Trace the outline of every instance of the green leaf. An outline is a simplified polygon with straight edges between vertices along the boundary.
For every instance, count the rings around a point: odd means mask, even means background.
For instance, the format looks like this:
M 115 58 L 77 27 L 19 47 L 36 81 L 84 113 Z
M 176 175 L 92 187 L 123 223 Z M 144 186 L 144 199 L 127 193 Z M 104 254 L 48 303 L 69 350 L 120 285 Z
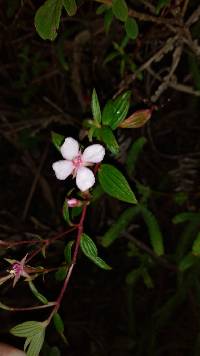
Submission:
M 71 263 L 72 259 L 72 255 L 71 253 L 72 247 L 74 243 L 74 241 L 69 241 L 66 246 L 64 250 L 64 253 L 65 259 L 68 265 Z
M 98 127 L 101 122 L 101 111 L 99 102 L 97 94 L 95 89 L 93 89 L 92 98 L 91 106 L 92 108 L 92 112 L 94 120 L 98 125 Z
M 77 11 L 77 7 L 76 2 L 75 0 L 63 0 L 63 5 L 69 16 L 73 16 L 75 15 Z
M 59 27 L 63 0 L 46 0 L 44 4 L 37 10 L 35 17 L 35 26 L 37 31 L 41 38 L 45 40 L 48 39 L 53 41 L 56 37 L 57 35 L 57 31 Z
M 84 233 L 81 238 L 80 245 L 82 251 L 85 255 L 87 257 L 94 263 L 99 267 L 106 270 L 110 270 L 111 268 L 109 265 L 98 256 L 98 251 L 96 246 L 92 239 L 87 235 Z
M 131 177 L 135 170 L 136 164 L 138 160 L 138 158 L 142 151 L 144 146 L 147 142 L 147 139 L 144 137 L 140 137 L 134 142 L 133 143 L 129 149 L 127 156 L 126 163 L 126 167 L 129 177 L 130 175 Z
M 26 321 L 26 322 L 19 324 L 12 328 L 10 331 L 11 334 L 18 337 L 26 337 L 31 338 L 35 335 L 41 332 L 44 328 L 44 327 L 43 323 L 36 321 Z
M 52 142 L 59 152 L 60 152 L 60 148 L 63 143 L 65 138 L 64 136 L 52 131 L 51 134 L 51 136 Z
M 92 239 L 87 235 L 84 233 L 83 232 L 81 239 L 80 245 L 83 252 L 87 257 L 92 258 L 96 258 L 98 254 L 98 251 L 96 246 Z
M 200 256 L 200 231 L 197 235 L 197 236 L 193 243 L 192 249 L 192 253 L 196 256 Z
M 134 204 L 138 203 L 137 202 L 136 198 L 128 183 L 126 179 L 123 175 L 118 169 L 111 165 L 107 164 L 102 164 L 98 172 L 98 176 L 100 184 L 103 190 L 108 194 L 113 197 L 122 201 Z
M 40 293 L 35 286 L 32 281 L 27 282 L 29 283 L 29 285 L 30 289 L 35 297 L 44 304 L 48 304 L 48 302 L 47 298 Z
M 64 331 L 64 323 L 61 317 L 58 313 L 55 313 L 53 317 L 53 319 L 54 325 L 56 329 L 58 332 L 59 333 L 63 333 Z
M 106 144 L 107 148 L 115 155 L 119 152 L 119 146 L 114 135 L 112 131 L 109 127 L 104 127 L 100 129 L 101 131 L 101 137 L 102 141 Z
M 71 222 L 69 214 L 69 210 L 68 205 L 66 200 L 65 199 L 63 206 L 63 216 L 64 220 L 68 223 L 68 225 L 72 226 L 75 225 Z
M 196 212 L 184 212 L 177 214 L 172 220 L 173 224 L 177 224 L 182 223 L 189 221 L 196 220 L 194 219 L 199 218 L 200 220 L 200 214 Z
M 141 275 L 141 268 L 136 268 L 138 269 L 134 269 L 127 274 L 126 279 L 126 283 L 129 285 L 133 285 L 131 286 L 135 285 L 136 281 L 137 282 Z
M 185 271 L 191 267 L 196 263 L 197 259 L 197 257 L 196 257 L 190 253 L 183 257 L 184 258 L 180 261 L 179 266 L 179 270 L 183 272 L 184 271 Z
M 103 110 L 102 115 L 102 121 L 103 125 L 110 125 L 111 121 L 112 122 L 114 118 L 114 110 L 113 101 L 111 100 L 109 100 L 106 104 Z
M 65 279 L 67 272 L 67 268 L 66 266 L 62 266 L 56 271 L 55 275 L 55 279 L 58 281 L 63 281 Z
M 142 206 L 140 206 L 141 212 L 144 220 L 148 229 L 150 239 L 154 252 L 159 256 L 164 254 L 163 236 L 162 235 L 158 222 L 154 215 L 153 215 L 151 211 L 149 211 L 146 207 Z
M 129 109 L 130 103 L 130 91 L 127 91 L 119 96 L 114 100 L 109 100 L 106 104 L 103 110 L 102 117 L 102 123 L 111 127 L 113 130 L 116 129 L 119 124 L 123 121 L 127 114 Z
M 107 35 L 110 29 L 111 24 L 113 19 L 113 13 L 111 8 L 109 9 L 105 12 L 104 19 L 104 26 L 105 32 Z
M 128 8 L 125 0 L 113 0 L 112 5 L 112 10 L 115 17 L 121 21 L 124 22 L 127 20 L 128 14 Z
M 131 39 L 135 40 L 137 37 L 139 32 L 138 25 L 135 19 L 128 17 L 128 18 L 125 23 L 125 29 L 128 37 Z
M 113 102 L 113 115 L 112 120 L 109 124 L 110 126 L 113 130 L 117 128 L 119 125 L 125 118 L 128 112 L 130 104 L 130 95 L 131 95 L 130 91 L 127 91 L 116 98 Z
M 118 218 L 115 222 L 105 234 L 101 239 L 101 244 L 105 247 L 109 247 L 120 235 L 129 225 L 129 224 L 133 222 L 134 218 L 138 215 L 140 211 L 140 207 L 138 206 L 134 207 L 132 207 L 125 210 Z
M 26 350 L 26 355 L 29 356 L 39 356 L 40 351 L 44 342 L 45 333 L 45 329 L 43 329 L 40 333 L 36 334 L 32 339 L 31 337 L 31 342 L 29 339 L 28 342 L 30 341 L 30 343 L 27 352 Z

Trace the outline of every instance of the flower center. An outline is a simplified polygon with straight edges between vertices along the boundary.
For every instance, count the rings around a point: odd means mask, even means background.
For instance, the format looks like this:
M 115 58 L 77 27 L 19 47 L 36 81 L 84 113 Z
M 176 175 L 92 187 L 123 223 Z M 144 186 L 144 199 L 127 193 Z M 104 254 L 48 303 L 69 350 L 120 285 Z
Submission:
M 17 275 L 21 274 L 22 270 L 22 268 L 20 264 L 16 263 L 12 266 L 12 270 L 15 275 Z
M 82 155 L 79 155 L 77 156 L 72 160 L 74 167 L 76 170 L 82 166 L 83 162 L 81 156 Z

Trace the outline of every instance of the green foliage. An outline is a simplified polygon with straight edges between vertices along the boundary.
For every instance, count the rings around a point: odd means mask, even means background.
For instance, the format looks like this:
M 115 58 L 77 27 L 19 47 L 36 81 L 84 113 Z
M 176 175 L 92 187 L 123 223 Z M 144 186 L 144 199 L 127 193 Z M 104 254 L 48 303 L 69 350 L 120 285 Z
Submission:
M 55 275 L 55 279 L 58 281 L 63 281 L 65 279 L 67 272 L 67 266 L 62 266 L 56 271 Z
M 86 233 L 82 234 L 80 245 L 82 251 L 85 255 L 88 258 L 99 267 L 106 270 L 110 270 L 111 268 L 109 265 L 98 256 L 98 251 L 96 246 L 92 239 L 87 235 L 85 234 Z
M 64 331 L 64 323 L 61 317 L 58 313 L 55 313 L 53 317 L 53 319 L 54 325 L 56 329 L 58 332 L 59 333 L 63 333 Z
M 137 37 L 139 32 L 138 25 L 135 19 L 128 17 L 125 23 L 125 28 L 127 36 L 131 39 L 135 40 Z
M 63 0 L 63 5 L 69 16 L 73 16 L 75 15 L 77 11 L 77 7 L 76 2 L 75 0 Z
M 47 298 L 40 293 L 35 286 L 32 281 L 27 282 L 29 283 L 29 285 L 30 289 L 33 294 L 38 300 L 44 304 L 48 304 L 48 302 Z
M 125 0 L 113 0 L 112 3 L 112 10 L 115 17 L 121 21 L 124 22 L 127 20 L 128 16 L 128 8 Z
M 18 337 L 25 337 L 26 339 L 24 346 L 24 350 L 26 351 L 27 356 L 38 356 L 42 347 L 44 341 L 45 333 L 45 323 L 43 323 L 35 321 L 28 321 L 17 325 L 10 330 L 11 334 Z
M 109 127 L 103 127 L 100 132 L 100 136 L 102 141 L 106 144 L 107 148 L 115 155 L 119 152 L 119 146 L 114 135 L 112 131 Z
M 65 138 L 64 136 L 59 134 L 52 131 L 51 134 L 51 136 L 52 142 L 59 152 L 60 152 L 60 148 L 63 143 Z
M 120 235 L 129 225 L 129 224 L 133 222 L 134 218 L 140 213 L 140 207 L 138 206 L 135 207 L 127 208 L 118 218 L 115 222 L 109 229 L 101 239 L 101 244 L 105 247 L 109 247 Z
M 65 259 L 68 265 L 71 263 L 72 259 L 72 255 L 71 253 L 72 247 L 74 243 L 74 241 L 69 241 L 66 246 L 64 250 L 64 253 Z
M 197 235 L 197 236 L 194 241 L 192 247 L 192 253 L 196 256 L 200 256 L 200 231 Z
M 38 33 L 41 37 L 42 39 L 46 40 L 48 39 L 52 41 L 56 38 L 57 34 L 57 31 L 59 27 L 62 8 L 63 4 L 63 0 L 46 0 L 44 4 L 37 10 L 35 17 L 35 26 Z
M 101 111 L 99 102 L 97 94 L 95 89 L 94 88 L 92 95 L 92 100 L 91 104 L 93 117 L 95 122 L 96 122 L 97 126 L 101 123 Z
M 164 249 L 163 238 L 158 222 L 156 218 L 151 211 L 149 211 L 146 207 L 142 206 L 141 207 L 141 213 L 148 229 L 151 244 L 155 253 L 159 256 L 164 254 Z
M 128 91 L 118 96 L 116 99 L 108 101 L 103 110 L 102 119 L 103 124 L 106 125 L 110 126 L 114 131 L 124 119 L 126 116 L 128 112 L 130 104 L 130 91 Z
M 67 200 L 65 200 L 63 206 L 63 217 L 65 221 L 66 221 L 69 226 L 73 226 L 73 224 L 70 219 L 69 210 L 68 203 L 67 205 Z
M 107 164 L 102 164 L 98 172 L 98 178 L 101 186 L 104 191 L 111 196 L 122 201 L 133 204 L 136 204 L 137 202 L 136 198 L 126 179 L 123 175 L 118 169 L 111 165 Z
M 136 141 L 132 143 L 131 147 L 129 149 L 126 160 L 126 167 L 128 175 L 131 176 L 134 174 L 135 170 L 136 164 L 145 144 L 147 143 L 147 139 L 145 137 L 141 137 L 136 140 Z

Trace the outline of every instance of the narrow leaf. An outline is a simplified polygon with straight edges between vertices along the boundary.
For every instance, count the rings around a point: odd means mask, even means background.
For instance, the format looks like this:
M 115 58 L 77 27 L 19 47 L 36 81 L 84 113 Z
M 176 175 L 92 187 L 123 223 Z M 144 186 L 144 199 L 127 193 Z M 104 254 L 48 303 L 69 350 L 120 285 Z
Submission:
M 99 124 L 101 123 L 101 113 L 100 106 L 97 94 L 95 89 L 94 88 L 92 95 L 92 104 L 91 102 L 93 116 L 94 120 Z
M 115 222 L 105 234 L 101 239 L 101 244 L 105 247 L 109 247 L 120 235 L 129 225 L 129 224 L 133 222 L 134 218 L 138 215 L 140 211 L 140 207 L 138 206 L 134 207 L 132 207 L 125 210 L 118 218 Z
M 69 16 L 73 16 L 75 15 L 77 11 L 77 7 L 76 2 L 75 0 L 63 0 L 63 5 Z
M 144 146 L 147 142 L 147 139 L 144 137 L 140 137 L 134 142 L 133 143 L 129 149 L 127 156 L 126 163 L 126 168 L 129 176 L 131 177 L 135 170 L 136 164 L 138 160 L 138 158 Z
M 138 203 L 137 202 L 136 198 L 128 183 L 126 179 L 123 175 L 118 169 L 111 165 L 107 164 L 102 164 L 98 172 L 98 176 L 100 184 L 103 190 L 108 194 L 113 197 L 122 201 L 134 204 Z
M 192 249 L 192 253 L 196 256 L 200 256 L 200 231 L 197 235 L 197 236 L 193 243 Z
M 72 247 L 74 243 L 74 241 L 69 241 L 66 246 L 64 250 L 64 253 L 65 259 L 68 265 L 69 264 L 70 264 L 72 260 L 72 255 L 71 253 Z
M 152 214 L 153 213 L 143 206 L 140 207 L 142 215 L 148 229 L 151 244 L 155 253 L 159 256 L 164 254 L 163 236 L 162 235 L 158 222 L 154 215 Z
M 35 17 L 35 26 L 37 31 L 41 38 L 45 40 L 48 39 L 53 41 L 56 37 L 57 35 L 57 31 L 59 27 L 63 0 L 46 0 L 44 4 L 37 10 Z
M 58 332 L 59 333 L 63 333 L 64 331 L 64 323 L 61 317 L 58 313 L 55 313 L 53 317 L 53 319 L 54 325 L 56 329 Z
M 48 304 L 48 302 L 47 298 L 40 293 L 35 286 L 32 281 L 27 282 L 29 283 L 29 286 L 31 291 L 36 298 L 44 304 Z

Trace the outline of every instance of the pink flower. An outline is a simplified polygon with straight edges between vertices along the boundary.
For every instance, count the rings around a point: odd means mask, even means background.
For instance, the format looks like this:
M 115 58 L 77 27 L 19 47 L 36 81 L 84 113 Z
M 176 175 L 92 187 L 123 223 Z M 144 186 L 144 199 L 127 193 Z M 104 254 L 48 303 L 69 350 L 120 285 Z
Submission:
M 82 191 L 86 191 L 94 185 L 95 181 L 95 177 L 93 173 L 87 166 L 90 166 L 96 163 L 100 163 L 103 159 L 105 154 L 105 150 L 103 146 L 99 144 L 94 144 L 89 146 L 81 153 L 79 148 L 79 144 L 76 140 L 71 137 L 67 137 L 64 142 L 60 149 L 62 155 L 64 159 L 53 163 L 52 167 L 55 172 L 57 178 L 61 180 L 65 180 L 68 176 L 72 174 L 76 179 L 76 184 L 78 188 Z
M 27 272 L 25 270 L 25 263 L 27 256 L 27 255 L 20 261 L 14 261 L 16 262 L 12 264 L 12 269 L 10 271 L 10 275 L 12 275 L 14 279 L 13 284 L 13 288 L 21 276 L 26 277 L 24 278 L 29 278 L 29 276 Z

